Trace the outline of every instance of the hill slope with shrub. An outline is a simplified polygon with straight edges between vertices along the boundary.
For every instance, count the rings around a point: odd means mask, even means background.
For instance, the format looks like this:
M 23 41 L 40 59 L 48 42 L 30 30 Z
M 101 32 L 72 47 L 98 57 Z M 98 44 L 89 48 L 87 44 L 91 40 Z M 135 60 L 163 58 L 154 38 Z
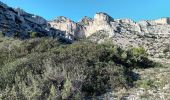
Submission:
M 131 48 L 128 50 L 124 50 L 114 45 L 109 43 L 105 43 L 99 44 L 88 41 L 79 41 L 72 44 L 67 44 L 60 41 L 56 39 L 48 38 L 37 38 L 26 40 L 21 40 L 4 37 L 0 38 L 0 76 L 0 98 L 7 100 L 11 99 L 13 100 L 20 99 L 24 100 L 31 99 L 39 99 L 43 100 L 50 99 L 48 100 L 61 99 L 66 99 L 70 98 L 75 99 L 82 98 L 90 96 L 95 96 L 100 95 L 105 93 L 109 90 L 116 90 L 121 88 L 125 88 L 127 89 L 133 86 L 134 79 L 132 70 L 135 68 L 146 68 L 155 66 L 156 63 L 149 60 L 145 51 L 142 47 L 140 48 Z

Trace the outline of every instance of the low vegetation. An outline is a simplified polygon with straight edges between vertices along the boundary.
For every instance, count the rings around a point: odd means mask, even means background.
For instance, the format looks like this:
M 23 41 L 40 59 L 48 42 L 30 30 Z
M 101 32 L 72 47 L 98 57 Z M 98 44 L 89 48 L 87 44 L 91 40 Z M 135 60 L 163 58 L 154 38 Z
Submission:
M 102 94 L 111 89 L 114 90 L 122 88 L 127 88 L 133 86 L 133 82 L 132 69 L 137 68 L 144 68 L 151 67 L 155 66 L 155 63 L 149 60 L 145 51 L 143 48 L 130 48 L 126 51 L 114 45 L 105 43 L 99 44 L 94 43 L 86 41 L 82 41 L 71 44 L 66 44 L 57 39 L 45 38 L 35 38 L 27 40 L 20 40 L 8 38 L 0 38 L 0 98 L 6 100 L 15 100 L 19 99 L 24 100 L 33 100 L 37 99 L 44 100 L 55 100 L 72 98 L 77 100 L 86 96 L 93 96 Z

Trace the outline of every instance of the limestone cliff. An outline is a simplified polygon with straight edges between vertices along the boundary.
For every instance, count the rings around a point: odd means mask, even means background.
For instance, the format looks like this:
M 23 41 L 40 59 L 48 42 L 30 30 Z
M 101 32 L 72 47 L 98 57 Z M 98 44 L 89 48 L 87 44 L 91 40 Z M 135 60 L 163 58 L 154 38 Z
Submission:
M 116 44 L 125 48 L 128 46 L 142 46 L 146 48 L 149 54 L 155 57 L 157 57 L 162 56 L 162 55 L 170 58 L 170 53 L 163 51 L 167 51 L 168 48 L 169 50 L 170 44 L 170 18 L 162 18 L 155 20 L 145 20 L 138 22 L 136 22 L 130 19 L 113 19 L 112 17 L 105 13 L 100 12 L 95 14 L 94 18 L 90 18 L 86 16 L 79 21 L 80 22 L 75 22 L 65 17 L 61 16 L 51 21 L 48 21 L 41 17 L 33 14 L 30 14 L 18 8 L 16 9 L 9 7 L 5 4 L 1 2 L 0 3 L 0 33 L 2 33 L 6 36 L 14 37 L 18 37 L 22 39 L 29 38 L 31 37 L 31 33 L 33 33 L 34 31 L 33 37 L 36 34 L 37 37 L 49 36 L 55 38 L 60 38 L 65 39 L 71 41 L 73 41 L 78 38 L 89 38 L 89 39 L 99 43 L 106 41 L 111 41 Z
M 93 19 L 91 18 L 85 17 L 78 22 L 79 23 L 74 22 L 67 18 L 62 18 L 60 17 L 54 20 L 49 22 L 49 23 L 53 28 L 68 32 L 66 33 L 78 37 L 86 37 L 90 36 L 94 33 L 98 31 L 103 30 L 107 31 L 110 35 L 108 36 L 112 37 L 116 35 L 117 34 L 131 34 L 148 35 L 153 34 L 157 35 L 160 34 L 164 34 L 166 35 L 170 33 L 170 18 L 163 18 L 155 20 L 152 20 L 148 21 L 149 20 L 144 21 L 136 22 L 130 19 L 113 19 L 112 17 L 105 13 L 96 13 Z M 63 19 L 62 20 L 62 21 L 59 20 Z
M 90 18 L 86 17 L 82 18 L 78 23 L 74 22 L 69 19 L 65 18 L 63 20 L 65 21 L 58 21 L 54 20 L 49 22 L 53 28 L 58 29 L 64 31 L 66 31 L 67 34 L 71 34 L 75 37 L 86 37 L 93 41 L 100 43 L 108 40 L 113 42 L 113 43 L 123 47 L 124 48 L 131 46 L 133 47 L 137 47 L 141 46 L 146 48 L 147 52 L 152 56 L 157 57 L 163 56 L 170 57 L 170 54 L 163 52 L 169 47 L 170 43 L 170 18 L 162 18 L 155 20 L 146 20 L 138 22 L 136 22 L 130 19 L 113 19 L 112 17 L 105 13 L 99 13 L 95 14 L 94 18 Z
M 58 17 L 54 20 L 49 22 L 49 23 L 53 28 L 66 32 L 66 35 L 69 36 L 70 35 L 76 37 L 84 37 L 85 36 L 84 31 L 84 27 L 83 26 L 79 24 L 74 22 L 67 18 L 62 16 Z

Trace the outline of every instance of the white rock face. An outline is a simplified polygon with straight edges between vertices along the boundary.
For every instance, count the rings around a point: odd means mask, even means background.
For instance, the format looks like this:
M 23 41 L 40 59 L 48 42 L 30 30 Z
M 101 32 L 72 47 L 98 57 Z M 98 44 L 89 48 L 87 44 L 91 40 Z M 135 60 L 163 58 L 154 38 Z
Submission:
M 49 22 L 51 26 L 55 28 L 56 29 L 58 29 L 62 31 L 65 31 L 68 36 L 70 34 L 76 37 L 84 37 L 85 36 L 84 33 L 84 27 L 83 27 L 80 25 L 76 23 L 65 17 L 61 17 L 63 16 L 59 17 L 53 21 Z
M 165 25 L 169 24 L 170 21 L 169 18 L 162 18 L 160 19 L 155 20 L 153 21 L 157 24 L 155 25 Z
M 108 22 L 113 19 L 108 15 L 105 13 L 97 13 L 94 17 L 94 21 L 101 23 L 105 22 L 103 23 Z
M 67 34 L 72 34 L 73 36 L 80 37 L 87 37 L 98 31 L 102 30 L 109 31 L 109 33 L 113 33 L 114 32 L 113 29 L 110 24 L 110 21 L 112 21 L 112 18 L 108 15 L 104 13 L 97 13 L 94 18 L 95 19 L 87 18 L 88 17 L 83 18 L 80 22 L 76 23 L 67 18 L 59 17 L 53 21 L 50 21 L 49 24 L 56 29 L 63 30 L 61 31 L 66 31 Z
M 83 26 L 85 27 L 85 31 L 83 32 L 85 32 L 85 36 L 87 37 L 98 31 L 103 30 L 107 31 L 112 34 L 114 32 L 114 28 L 111 26 L 110 22 L 114 20 L 111 18 L 111 17 L 104 13 L 97 13 L 95 16 L 93 21 L 88 23 L 90 24 L 88 25 Z
M 156 57 L 164 56 L 165 57 L 170 57 L 170 53 L 164 53 L 162 52 L 168 48 L 166 47 L 170 47 L 170 18 L 163 18 L 155 20 L 148 20 L 144 21 L 136 22 L 130 19 L 114 19 L 105 13 L 98 13 L 94 16 L 93 20 L 92 18 L 84 17 L 80 22 L 76 23 L 66 18 L 62 19 L 64 20 L 57 21 L 55 20 L 48 23 L 53 27 L 60 30 L 65 31 L 69 34 L 71 34 L 76 37 L 87 37 L 92 41 L 100 43 L 108 40 L 113 42 L 113 43 L 123 47 L 124 48 L 126 48 L 130 46 L 134 47 L 138 47 L 140 46 L 145 47 L 147 51 L 151 56 Z
M 59 21 L 53 20 L 55 21 L 50 21 L 49 24 L 53 27 L 60 30 L 68 32 L 66 33 L 68 34 L 72 34 L 73 36 L 82 37 L 88 37 L 97 32 L 101 30 L 107 31 L 110 35 L 108 36 L 112 37 L 116 35 L 114 34 L 137 34 L 141 35 L 150 34 L 156 34 L 154 35 L 161 34 L 170 34 L 170 18 L 163 18 L 155 20 L 146 21 L 134 22 L 133 20 L 127 19 L 114 19 L 110 16 L 105 13 L 97 13 L 94 17 L 94 19 L 89 18 L 87 17 L 83 18 L 80 22 L 76 23 L 70 20 L 71 19 L 64 18 L 65 21 Z

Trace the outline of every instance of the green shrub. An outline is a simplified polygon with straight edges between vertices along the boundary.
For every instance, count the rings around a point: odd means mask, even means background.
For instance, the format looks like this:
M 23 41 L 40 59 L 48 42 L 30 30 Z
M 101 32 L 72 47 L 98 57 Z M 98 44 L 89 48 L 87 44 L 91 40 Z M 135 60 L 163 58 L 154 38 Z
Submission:
M 127 88 L 134 82 L 130 75 L 131 71 L 134 67 L 139 66 L 143 67 L 143 65 L 150 66 L 152 63 L 147 57 L 142 49 L 129 50 L 129 51 L 124 50 L 111 44 L 98 44 L 86 41 L 76 42 L 72 44 L 63 44 L 54 39 L 44 38 L 33 38 L 35 39 L 23 40 L 5 40 L 2 42 L 0 42 L 0 64 L 0 91 L 1 99 L 41 99 L 56 99 L 81 98 L 85 96 L 99 95 L 104 93 L 110 89 Z
M 136 86 L 139 87 L 146 89 L 149 89 L 154 87 L 153 83 L 155 82 L 151 80 L 139 80 L 136 82 Z
M 144 47 L 137 47 L 139 48 L 135 48 L 129 49 L 132 51 L 133 55 L 138 56 L 147 56 L 147 55 L 146 51 Z
M 31 32 L 30 35 L 31 38 L 33 38 L 37 37 L 38 34 L 35 32 Z

